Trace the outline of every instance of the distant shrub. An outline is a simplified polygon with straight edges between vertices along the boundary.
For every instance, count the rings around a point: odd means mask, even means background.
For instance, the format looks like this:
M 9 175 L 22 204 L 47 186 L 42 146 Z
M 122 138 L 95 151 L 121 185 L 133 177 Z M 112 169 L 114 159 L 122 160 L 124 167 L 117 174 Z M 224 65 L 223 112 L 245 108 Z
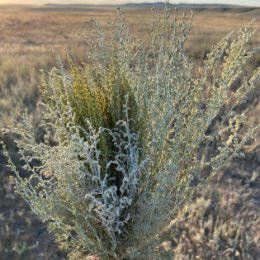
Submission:
M 259 126 L 251 126 L 247 124 L 246 116 L 236 112 L 236 107 L 242 103 L 259 82 L 260 70 L 258 68 L 245 78 L 240 86 L 232 91 L 232 84 L 241 74 L 246 63 L 256 54 L 257 50 L 247 50 L 246 44 L 253 37 L 255 30 L 250 26 L 240 31 L 233 39 L 230 34 L 212 49 L 202 67 L 197 68 L 185 54 L 184 46 L 191 25 L 171 18 L 169 11 L 165 10 L 162 17 L 155 13 L 151 32 L 150 46 L 144 47 L 140 40 L 131 39 L 125 18 L 119 10 L 116 22 L 112 25 L 113 33 L 111 38 L 107 39 L 97 23 L 93 22 L 96 29 L 97 40 L 89 45 L 90 65 L 80 68 L 71 61 L 68 72 L 61 63 L 44 77 L 43 94 L 45 100 L 42 124 L 45 130 L 44 142 L 39 143 L 35 142 L 35 134 L 29 118 L 25 116 L 23 123 L 18 124 L 12 129 L 21 136 L 17 143 L 25 169 L 30 173 L 27 178 L 22 178 L 10 160 L 10 165 L 16 173 L 16 189 L 53 232 L 60 247 L 69 252 L 70 259 L 86 259 L 86 256 L 96 255 L 101 259 L 158 259 L 173 258 L 171 254 L 154 249 L 168 236 L 172 224 L 181 214 L 184 205 L 205 180 L 200 180 L 199 184 L 194 185 L 193 180 L 201 172 L 207 170 L 211 176 L 236 156 L 242 156 L 241 148 L 254 137 Z M 217 146 L 216 152 L 208 153 L 212 142 Z

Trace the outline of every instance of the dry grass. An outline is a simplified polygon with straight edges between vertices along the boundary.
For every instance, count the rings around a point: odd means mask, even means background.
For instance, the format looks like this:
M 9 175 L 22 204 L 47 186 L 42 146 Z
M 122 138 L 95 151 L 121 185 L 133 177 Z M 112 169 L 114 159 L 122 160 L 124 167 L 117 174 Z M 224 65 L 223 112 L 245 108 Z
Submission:
M 39 99 L 40 69 L 48 70 L 55 64 L 57 55 L 64 57 L 67 50 L 76 63 L 87 62 L 86 55 L 86 39 L 92 36 L 88 19 L 97 19 L 103 26 L 108 26 L 107 20 L 114 17 L 115 9 L 92 9 L 82 12 L 74 12 L 40 9 L 23 9 L 0 8 L 0 105 L 0 127 L 5 127 L 18 119 L 23 111 L 33 114 L 37 125 L 37 113 L 36 104 Z M 166 250 L 175 250 L 177 260 L 191 259 L 214 260 L 223 259 L 248 260 L 259 259 L 260 255 L 259 245 L 260 239 L 256 234 L 260 234 L 259 215 L 259 195 L 260 181 L 258 176 L 260 160 L 257 146 L 248 148 L 245 162 L 235 161 L 231 168 L 227 169 L 217 177 L 213 181 L 204 191 L 195 198 L 190 211 L 186 216 L 185 221 L 178 223 L 174 229 L 175 237 L 171 242 L 171 247 Z M 8 180 L 9 173 L 4 166 L 4 160 L 0 152 L 0 260 L 44 260 L 64 259 L 64 255 L 52 245 L 52 238 L 47 234 L 45 226 L 41 224 L 19 197 L 13 194 L 13 186 Z M 224 12 L 204 10 L 195 12 L 192 31 L 189 40 L 186 44 L 187 51 L 199 64 L 206 55 L 212 43 L 218 41 L 222 36 L 247 24 L 254 18 L 260 17 L 260 8 L 246 12 L 242 9 L 238 11 L 228 11 Z M 144 9 L 138 10 L 130 9 L 125 11 L 127 17 L 134 34 L 145 39 L 149 32 L 148 27 L 151 21 L 151 11 Z M 250 99 L 250 120 L 254 120 L 259 114 L 259 89 Z M 246 70 L 249 71 L 260 64 L 260 58 L 258 56 Z M 253 46 L 259 46 L 260 36 L 259 30 L 253 43 L 249 43 Z M 15 154 L 15 150 L 10 138 L 5 137 L 9 144 L 9 148 Z M 256 20 L 254 26 L 260 28 L 260 20 Z M 183 11 L 177 11 L 181 17 Z

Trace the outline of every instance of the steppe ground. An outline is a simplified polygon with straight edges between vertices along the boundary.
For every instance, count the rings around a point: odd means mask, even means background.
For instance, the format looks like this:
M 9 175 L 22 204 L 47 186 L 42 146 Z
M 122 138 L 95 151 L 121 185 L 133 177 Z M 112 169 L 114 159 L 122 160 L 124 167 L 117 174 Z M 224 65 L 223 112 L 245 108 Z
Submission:
M 108 30 L 109 19 L 115 18 L 116 8 L 101 7 L 97 8 L 59 8 L 52 6 L 41 8 L 37 7 L 3 6 L 0 11 L 0 127 L 6 127 L 14 121 L 19 119 L 24 112 L 32 114 L 36 125 L 38 121 L 37 103 L 40 99 L 39 90 L 41 78 L 41 70 L 48 70 L 55 65 L 58 56 L 64 58 L 68 52 L 73 60 L 79 64 L 87 62 L 87 40 L 93 37 L 88 21 L 95 18 Z M 224 169 L 194 198 L 190 212 L 186 215 L 184 220 L 177 224 L 173 231 L 174 236 L 164 243 L 162 250 L 174 250 L 177 260 L 195 259 L 208 260 L 232 259 L 237 260 L 255 260 L 260 259 L 260 220 L 259 216 L 260 200 L 260 164 L 259 145 L 255 144 L 245 149 L 245 160 L 235 160 L 229 168 Z M 0 260 L 44 260 L 65 259 L 65 252 L 61 252 L 53 243 L 53 237 L 47 233 L 46 228 L 28 208 L 21 198 L 13 192 L 13 187 L 9 177 L 10 173 L 4 165 L 5 161 L 0 149 Z M 248 24 L 255 17 L 254 26 L 259 29 L 253 41 L 249 43 L 249 47 L 259 47 L 260 39 L 260 8 L 225 8 L 207 9 L 194 9 L 193 27 L 186 45 L 187 52 L 199 65 L 205 57 L 211 45 L 231 31 L 236 30 Z M 151 22 L 151 10 L 130 8 L 124 11 L 133 34 L 146 40 L 149 33 L 149 26 Z M 259 88 L 250 96 L 245 110 L 249 117 L 250 121 L 255 121 L 260 112 Z M 15 158 L 16 152 L 11 136 L 5 136 L 0 134 L 0 138 L 8 143 L 8 148 Z M 254 58 L 244 71 L 248 71 L 260 66 L 260 56 Z M 177 17 L 181 18 L 184 10 L 177 10 Z M 186 8 L 187 21 L 191 13 Z

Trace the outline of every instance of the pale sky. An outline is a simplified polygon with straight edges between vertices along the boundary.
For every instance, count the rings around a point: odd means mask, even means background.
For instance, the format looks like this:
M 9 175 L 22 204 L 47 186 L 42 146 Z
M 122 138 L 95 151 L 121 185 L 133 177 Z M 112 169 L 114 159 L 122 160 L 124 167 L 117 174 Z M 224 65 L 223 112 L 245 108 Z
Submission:
M 151 2 L 159 2 L 160 0 L 110 0 L 97 0 L 93 1 L 89 0 L 0 0 L 0 4 L 44 4 L 48 3 L 57 4 L 119 4 L 130 3 Z M 201 4 L 206 3 L 213 3 L 232 4 L 250 6 L 259 6 L 260 8 L 260 0 L 182 0 L 180 1 L 174 0 L 169 1 L 174 4 L 180 3 L 197 3 Z M 164 1 L 161 0 L 162 3 Z

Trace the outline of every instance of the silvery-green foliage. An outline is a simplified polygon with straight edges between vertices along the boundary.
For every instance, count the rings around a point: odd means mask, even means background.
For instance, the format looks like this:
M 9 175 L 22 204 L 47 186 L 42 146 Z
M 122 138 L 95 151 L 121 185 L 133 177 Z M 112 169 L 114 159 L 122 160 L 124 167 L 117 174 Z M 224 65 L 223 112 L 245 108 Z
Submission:
M 212 175 L 236 156 L 242 156 L 242 146 L 256 136 L 259 125 L 251 126 L 247 124 L 246 115 L 237 113 L 237 108 L 259 83 L 260 72 L 259 67 L 245 78 L 236 90 L 232 90 L 232 85 L 242 74 L 244 65 L 260 50 L 247 50 L 247 44 L 256 32 L 251 25 L 243 29 L 234 36 L 230 34 L 213 48 L 201 67 L 197 68 L 185 53 L 184 46 L 190 30 L 190 23 L 185 23 L 185 16 L 180 21 L 166 9 L 163 14 L 154 11 L 150 43 L 146 46 L 141 40 L 131 39 L 127 23 L 121 12 L 118 12 L 116 23 L 112 24 L 112 37 L 107 38 L 97 22 L 92 22 L 95 28 L 96 42 L 89 43 L 89 55 L 93 68 L 87 80 L 90 86 L 106 84 L 106 76 L 115 56 L 118 63 L 118 73 L 123 72 L 126 76 L 137 105 L 136 118 L 129 118 L 129 95 L 122 96 L 124 104 L 123 117 L 111 130 L 100 126 L 97 130 L 86 117 L 86 128 L 77 124 L 69 96 L 73 87 L 73 79 L 68 71 L 60 64 L 49 73 L 47 83 L 51 105 L 45 104 L 44 119 L 42 123 L 46 131 L 45 142 L 36 143 L 33 128 L 26 116 L 23 124 L 18 124 L 13 130 L 22 137 L 17 141 L 21 157 L 29 173 L 28 178 L 22 178 L 17 171 L 16 189 L 28 202 L 32 208 L 49 226 L 60 246 L 68 251 L 71 259 L 81 259 L 89 255 L 96 255 L 103 259 L 165 259 L 166 255 L 170 258 L 171 254 L 154 250 L 169 233 L 172 223 L 180 214 L 184 204 L 196 189 L 200 188 L 205 179 L 201 180 L 197 185 L 192 184 L 193 179 L 199 177 L 200 173 L 206 171 Z M 104 171 L 101 165 L 100 137 L 105 133 L 111 140 L 112 157 L 107 162 Z M 141 122 L 140 129 L 134 131 L 131 127 L 131 121 Z M 209 152 L 213 143 L 218 147 L 214 152 Z M 10 160 L 10 165 L 15 169 Z

